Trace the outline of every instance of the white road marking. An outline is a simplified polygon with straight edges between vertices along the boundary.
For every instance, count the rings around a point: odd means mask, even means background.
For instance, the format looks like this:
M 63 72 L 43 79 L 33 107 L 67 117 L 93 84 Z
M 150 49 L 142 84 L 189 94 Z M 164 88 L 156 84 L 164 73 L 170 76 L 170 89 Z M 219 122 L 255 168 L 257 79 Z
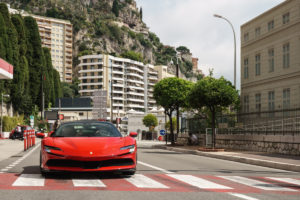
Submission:
M 272 177 L 268 177 L 266 178 L 274 180 L 288 183 L 296 185 L 300 185 L 300 180 L 289 178 L 278 178 Z
M 44 186 L 45 180 L 45 178 L 40 175 L 42 174 L 21 174 L 21 176 L 19 176 L 13 184 L 13 186 Z
M 222 185 L 214 183 L 215 182 L 208 181 L 204 179 L 196 177 L 191 175 L 173 174 L 168 174 L 168 176 L 169 176 L 176 179 L 191 185 L 202 189 L 232 189 L 232 188 Z
M 72 180 L 73 182 L 74 187 L 106 187 L 106 185 L 101 181 L 97 179 L 74 179 Z
M 141 174 L 135 174 L 135 175 L 129 178 L 125 178 L 127 181 L 139 188 L 169 188 L 169 187 L 162 184 L 148 177 Z
M 238 176 L 219 176 L 219 177 L 235 182 L 249 186 L 264 190 L 273 191 L 297 191 L 291 189 L 278 186 L 272 184 L 259 181 L 252 179 L 247 178 Z
M 238 198 L 249 200 L 259 200 L 256 198 L 250 197 L 243 194 L 233 193 L 227 193 L 233 196 L 240 197 Z
M 21 162 L 30 155 L 39 147 L 40 147 L 40 143 L 41 142 L 37 143 L 35 147 L 32 149 L 26 154 L 25 155 L 6 167 L 0 170 L 0 171 L 5 172 L 3 171 L 7 171 L 12 168 L 19 164 Z
M 175 173 L 170 171 L 154 166 L 140 161 L 138 161 L 138 165 L 139 164 L 155 169 L 159 171 L 162 171 L 163 173 L 170 174 Z

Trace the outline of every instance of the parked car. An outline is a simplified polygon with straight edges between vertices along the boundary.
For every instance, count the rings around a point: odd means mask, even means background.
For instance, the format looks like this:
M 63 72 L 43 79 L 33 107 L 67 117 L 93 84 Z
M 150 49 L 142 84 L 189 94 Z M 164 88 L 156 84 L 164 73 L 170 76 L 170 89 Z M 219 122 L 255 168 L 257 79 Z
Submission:
M 84 172 L 93 172 L 98 171 L 106 172 L 117 171 L 127 175 L 132 175 L 136 172 L 137 158 L 137 150 L 136 141 L 133 137 L 137 137 L 137 133 L 131 133 L 130 136 L 123 136 L 114 125 L 108 122 L 102 122 L 90 120 L 67 122 L 60 125 L 54 132 L 50 132 L 41 142 L 40 162 L 40 169 L 42 174 L 44 175 L 49 172 L 61 171 Z
M 23 135 L 25 130 L 32 130 L 34 129 L 30 126 L 26 125 L 19 125 L 21 126 L 21 130 L 20 134 L 17 130 L 17 127 L 14 128 L 11 132 L 9 138 L 12 139 L 19 139 L 23 140 Z

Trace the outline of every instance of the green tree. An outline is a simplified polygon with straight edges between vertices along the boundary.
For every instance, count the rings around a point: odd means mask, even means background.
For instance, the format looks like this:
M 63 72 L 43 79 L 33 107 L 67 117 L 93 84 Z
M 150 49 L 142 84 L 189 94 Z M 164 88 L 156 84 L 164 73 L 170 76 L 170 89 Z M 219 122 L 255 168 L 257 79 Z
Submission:
M 121 57 L 126 58 L 137 61 L 142 62 L 143 62 L 143 57 L 140 53 L 133 51 L 127 51 L 125 52 L 120 55 Z
M 215 131 L 216 113 L 221 110 L 225 107 L 232 105 L 237 105 L 239 101 L 238 91 L 234 88 L 230 82 L 222 77 L 218 79 L 211 77 L 206 77 L 197 82 L 192 88 L 189 97 L 189 102 L 191 107 L 199 110 L 204 107 L 207 107 L 211 115 L 212 123 L 211 122 L 213 134 L 212 136 L 213 144 L 213 149 L 215 146 Z
M 172 117 L 172 124 L 174 132 L 176 129 L 177 131 L 177 122 L 176 117 Z M 166 129 L 170 131 L 170 120 L 168 120 L 166 124 Z
M 187 47 L 183 46 L 178 46 L 180 47 L 176 48 L 177 51 L 184 54 L 189 54 L 190 52 L 190 51 Z
M 141 6 L 140 8 L 140 18 L 142 21 L 143 17 L 143 11 Z
M 143 124 L 150 129 L 148 130 L 150 131 L 154 130 L 154 128 L 158 125 L 158 121 L 156 116 L 152 114 L 147 114 L 143 119 Z
M 114 0 L 113 2 L 112 11 L 115 15 L 117 17 L 119 17 L 119 4 L 118 0 Z
M 165 114 L 168 115 L 170 121 L 170 125 L 171 141 L 173 146 L 175 144 L 174 137 L 174 132 L 173 128 L 172 117 L 173 111 L 177 109 L 178 108 L 183 107 L 183 108 L 188 106 L 187 102 L 187 98 L 189 93 L 192 86 L 192 83 L 188 81 L 175 77 L 170 77 L 172 78 L 167 78 L 163 79 L 156 84 L 155 83 L 154 90 L 154 97 L 158 105 L 162 106 L 165 110 Z

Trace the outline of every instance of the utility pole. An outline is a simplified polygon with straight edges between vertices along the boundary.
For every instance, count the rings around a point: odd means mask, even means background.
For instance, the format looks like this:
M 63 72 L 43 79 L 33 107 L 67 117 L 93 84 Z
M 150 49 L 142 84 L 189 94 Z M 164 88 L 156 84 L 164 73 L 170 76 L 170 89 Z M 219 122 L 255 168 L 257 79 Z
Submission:
M 179 135 L 179 113 L 180 115 L 179 111 L 179 107 L 177 105 L 176 112 L 176 117 L 177 125 L 176 123 L 177 127 L 177 138 Z M 179 65 L 178 58 L 179 54 L 177 52 L 176 56 L 177 60 L 176 71 L 176 77 L 179 78 Z M 175 142 L 175 138 L 174 139 L 173 137 L 172 142 Z M 174 135 L 173 136 L 174 138 Z

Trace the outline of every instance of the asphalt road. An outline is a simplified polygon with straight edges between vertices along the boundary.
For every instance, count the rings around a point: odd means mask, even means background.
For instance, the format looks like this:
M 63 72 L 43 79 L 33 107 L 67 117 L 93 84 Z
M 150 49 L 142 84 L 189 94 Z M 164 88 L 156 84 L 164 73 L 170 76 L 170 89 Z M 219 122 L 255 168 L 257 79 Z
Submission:
M 38 165 L 39 163 L 39 153 L 40 147 L 35 147 L 35 149 L 25 153 L 21 153 L 0 162 L 0 169 L 7 168 L 6 172 L 0 174 L 0 200 L 21 199 L 29 199 L 33 200 L 48 199 L 62 199 L 83 200 L 81 199 L 137 200 L 141 199 L 146 200 L 154 200 L 210 199 L 214 200 L 219 199 L 246 199 L 250 200 L 259 199 L 300 199 L 300 174 L 295 172 L 291 172 L 216 159 L 187 154 L 183 154 L 159 149 L 154 149 L 143 147 L 138 148 L 138 159 L 137 174 L 133 177 L 126 177 L 118 175 L 80 174 L 61 174 L 43 178 L 40 174 Z

